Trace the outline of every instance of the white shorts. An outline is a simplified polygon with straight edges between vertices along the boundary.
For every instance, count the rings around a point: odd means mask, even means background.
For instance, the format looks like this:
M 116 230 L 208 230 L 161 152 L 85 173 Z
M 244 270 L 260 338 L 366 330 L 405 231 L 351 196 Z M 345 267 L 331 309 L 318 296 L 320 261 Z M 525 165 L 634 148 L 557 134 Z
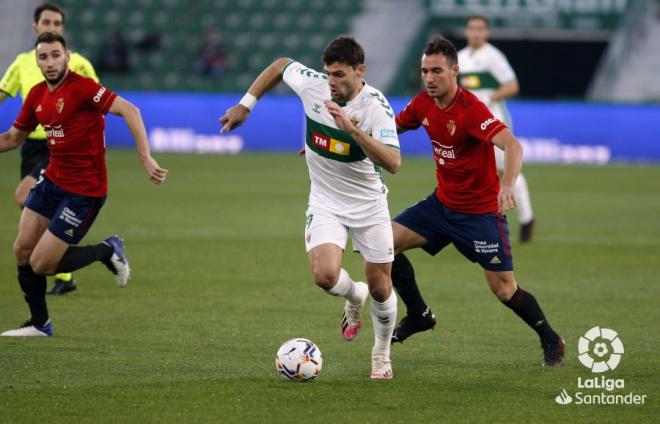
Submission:
M 306 213 L 305 240 L 307 252 L 320 244 L 332 243 L 345 250 L 349 231 L 351 232 L 353 248 L 360 253 L 367 262 L 374 263 L 389 263 L 394 261 L 393 248 L 393 235 L 390 214 L 385 202 L 385 207 L 376 209 L 372 215 L 359 222 L 353 221 L 316 207 L 310 206 Z

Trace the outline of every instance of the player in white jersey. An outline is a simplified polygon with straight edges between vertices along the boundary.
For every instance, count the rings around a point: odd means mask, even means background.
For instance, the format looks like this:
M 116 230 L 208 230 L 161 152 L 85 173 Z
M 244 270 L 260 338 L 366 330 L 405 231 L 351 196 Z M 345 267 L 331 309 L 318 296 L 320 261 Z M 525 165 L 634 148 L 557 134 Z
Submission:
M 239 104 L 227 110 L 220 120 L 223 132 L 236 128 L 244 122 L 258 99 L 282 80 L 302 99 L 306 118 L 305 152 L 311 183 L 305 230 L 306 250 L 315 283 L 330 294 L 346 298 L 340 327 L 345 340 L 352 340 L 361 328 L 360 314 L 367 297 L 371 294 L 371 314 L 376 338 L 372 352 L 372 379 L 388 379 L 393 377 L 390 359 L 390 340 L 396 319 L 397 301 L 391 282 L 391 269 L 393 258 L 393 237 L 387 201 L 387 189 L 380 177 L 381 167 L 393 174 L 400 168 L 401 160 L 393 111 L 382 93 L 364 82 L 363 76 L 366 71 L 363 49 L 352 37 L 339 36 L 327 45 L 322 56 L 325 74 L 318 72 L 288 58 L 277 59 L 259 75 Z M 341 265 L 349 231 L 352 236 L 353 249 L 362 253 L 367 284 L 353 281 Z
M 519 85 L 514 71 L 503 53 L 487 41 L 490 36 L 490 29 L 488 19 L 482 16 L 471 16 L 466 19 L 465 34 L 468 45 L 458 52 L 459 68 L 459 84 L 468 89 L 487 105 L 495 117 L 506 124 L 509 128 L 513 129 L 509 112 L 506 103 L 506 99 L 517 95 L 519 91 Z M 517 204 L 519 219 L 521 225 L 520 242 L 527 242 L 531 240 L 534 224 L 534 217 L 526 177 L 521 173 L 517 179 L 514 188 L 514 195 Z M 504 167 L 504 151 L 494 146 L 497 171 L 501 178 Z

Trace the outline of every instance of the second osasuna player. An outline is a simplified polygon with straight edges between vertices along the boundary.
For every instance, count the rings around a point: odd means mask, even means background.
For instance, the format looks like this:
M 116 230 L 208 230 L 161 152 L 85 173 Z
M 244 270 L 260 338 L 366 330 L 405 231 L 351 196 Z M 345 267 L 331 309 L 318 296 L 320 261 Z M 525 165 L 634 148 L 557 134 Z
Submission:
M 487 18 L 483 16 L 471 16 L 466 19 L 465 34 L 468 45 L 458 52 L 458 58 L 460 70 L 458 79 L 462 87 L 471 91 L 481 101 L 485 104 L 496 118 L 511 128 L 512 122 L 506 103 L 507 99 L 518 94 L 519 86 L 515 72 L 502 52 L 487 41 L 490 36 L 490 26 Z M 520 228 L 519 238 L 522 243 L 531 241 L 535 224 L 534 216 L 527 181 L 524 175 L 520 173 L 513 187 L 518 213 Z M 501 178 L 504 169 L 504 153 L 500 148 L 494 147 L 497 172 Z
M 437 187 L 427 198 L 410 207 L 395 218 L 393 223 L 394 241 L 396 255 L 392 270 L 393 283 L 407 307 L 407 313 L 393 333 L 392 342 L 401 342 L 413 334 L 433 327 L 437 321 L 419 293 L 412 265 L 402 252 L 419 246 L 433 256 L 452 243 L 467 259 L 480 265 L 492 292 L 538 334 L 543 349 L 545 366 L 557 366 L 563 362 L 565 343 L 551 327 L 533 295 L 519 287 L 514 275 L 507 220 L 503 212 L 515 206 L 513 186 L 520 171 L 523 148 L 506 126 L 491 114 L 488 108 L 471 93 L 457 85 L 458 61 L 455 47 L 443 37 L 436 37 L 427 44 L 421 59 L 421 74 L 426 90 L 418 94 L 396 118 L 397 130 L 402 132 L 423 126 L 430 137 L 436 166 Z M 505 166 L 500 185 L 496 171 L 493 144 L 505 152 Z
M 26 140 L 21 146 L 20 182 L 15 190 L 15 198 L 19 207 L 23 208 L 29 192 L 35 185 L 41 171 L 48 165 L 49 157 L 49 151 L 46 142 L 46 132 L 42 126 L 38 125 L 34 131 L 29 134 Z M 14 61 L 9 67 L 0 81 L 0 104 L 8 97 L 13 97 L 19 94 L 24 102 L 30 89 L 40 82 L 44 81 L 44 77 L 35 60 L 35 49 L 18 54 Z M 65 24 L 65 12 L 58 6 L 48 3 L 42 3 L 34 9 L 32 28 L 37 35 L 46 32 L 52 32 L 63 36 Z M 92 64 L 85 58 L 77 52 L 70 52 L 70 58 L 69 67 L 77 73 L 90 78 L 98 82 L 98 78 Z M 54 283 L 48 294 L 59 295 L 76 290 L 77 286 L 76 281 L 71 273 L 58 273 L 54 278 Z
M 77 270 L 97 261 L 104 263 L 115 275 L 118 285 L 126 286 L 131 270 L 124 254 L 123 241 L 115 235 L 96 245 L 76 246 L 88 231 L 105 201 L 107 192 L 107 177 L 105 159 L 104 115 L 108 112 L 122 116 L 126 122 L 136 143 L 138 152 L 147 173 L 152 182 L 159 184 L 165 180 L 166 173 L 150 155 L 146 132 L 138 108 L 91 79 L 69 70 L 69 54 L 65 40 L 61 35 L 47 32 L 38 36 L 36 42 L 36 60 L 46 80 L 31 89 L 15 122 L 10 130 L 0 135 L 0 152 L 18 148 L 39 123 L 44 126 L 47 136 L 47 145 L 50 152 L 50 162 L 26 200 L 14 246 L 19 283 L 31 313 L 30 319 L 16 329 L 4 332 L 1 336 L 51 336 L 53 332 L 45 298 L 46 286 L 46 275 Z

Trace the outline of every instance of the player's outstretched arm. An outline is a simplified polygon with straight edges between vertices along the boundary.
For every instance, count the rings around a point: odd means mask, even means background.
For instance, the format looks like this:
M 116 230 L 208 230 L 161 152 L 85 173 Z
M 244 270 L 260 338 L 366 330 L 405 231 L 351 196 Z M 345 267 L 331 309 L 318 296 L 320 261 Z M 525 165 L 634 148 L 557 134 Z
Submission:
M 165 181 L 168 171 L 160 167 L 156 161 L 151 156 L 145 127 L 139 109 L 131 103 L 122 98 L 117 96 L 113 102 L 109 110 L 110 113 L 123 117 L 135 141 L 138 153 L 144 167 L 151 181 L 156 184 L 160 184 Z
M 276 86 L 282 80 L 282 72 L 285 66 L 293 60 L 289 58 L 278 58 L 273 63 L 263 70 L 253 83 L 245 95 L 238 104 L 226 110 L 224 115 L 219 119 L 222 126 L 221 133 L 226 133 L 240 126 L 247 118 L 249 114 L 256 104 L 259 98 Z
M 4 152 L 15 149 L 23 143 L 27 137 L 28 133 L 24 131 L 18 129 L 12 126 L 7 132 L 0 134 L 0 152 Z
M 401 167 L 401 159 L 400 152 L 380 142 L 355 126 L 342 108 L 332 101 L 326 100 L 324 103 L 329 112 L 333 117 L 338 128 L 350 135 L 360 146 L 365 153 L 374 164 L 383 168 L 394 175 Z
M 503 150 L 505 154 L 505 166 L 501 182 L 500 192 L 498 195 L 498 201 L 499 213 L 502 213 L 509 209 L 516 207 L 516 203 L 513 193 L 513 188 L 520 172 L 522 164 L 523 148 L 519 141 L 516 139 L 509 129 L 504 129 L 493 137 L 492 143 Z

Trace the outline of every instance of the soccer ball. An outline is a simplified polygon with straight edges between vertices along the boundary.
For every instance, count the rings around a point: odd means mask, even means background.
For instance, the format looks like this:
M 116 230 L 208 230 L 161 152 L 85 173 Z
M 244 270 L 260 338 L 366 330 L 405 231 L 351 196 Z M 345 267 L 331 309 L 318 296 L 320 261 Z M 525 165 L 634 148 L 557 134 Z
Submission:
M 281 377 L 287 380 L 297 382 L 309 381 L 315 379 L 320 373 L 323 363 L 321 352 L 314 342 L 303 338 L 297 338 L 286 341 L 277 352 L 275 363 L 277 371 Z

